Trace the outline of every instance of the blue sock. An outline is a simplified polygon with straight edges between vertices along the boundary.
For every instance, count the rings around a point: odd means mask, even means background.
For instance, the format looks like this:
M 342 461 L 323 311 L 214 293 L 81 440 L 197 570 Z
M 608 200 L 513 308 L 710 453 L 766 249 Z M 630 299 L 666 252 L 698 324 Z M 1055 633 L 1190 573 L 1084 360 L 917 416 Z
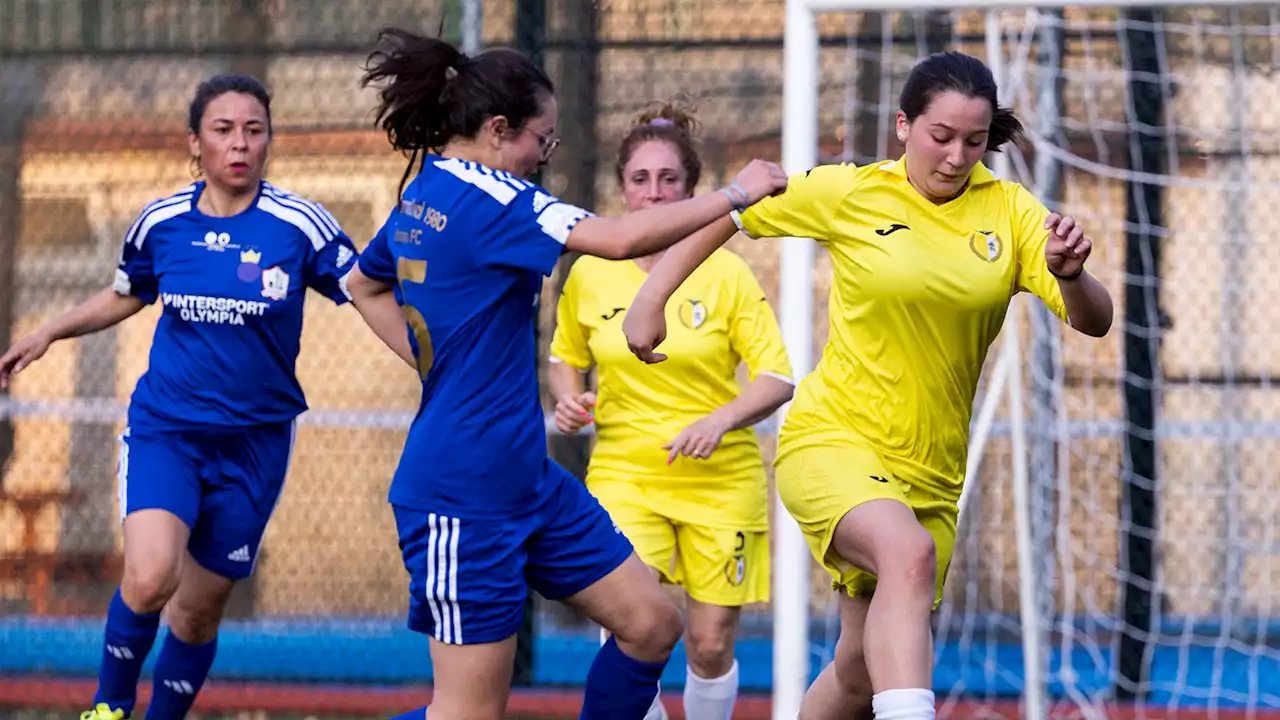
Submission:
M 588 673 L 581 712 L 579 720 L 642 720 L 651 706 L 658 691 L 658 684 L 666 663 L 649 663 L 638 661 L 624 654 L 618 646 L 614 637 L 610 636 L 606 643 L 601 647 Z
M 217 639 L 201 645 L 190 645 L 175 636 L 171 630 L 167 634 L 155 666 L 152 698 L 147 710 L 146 720 L 181 720 L 185 718 L 205 680 L 213 663 L 217 648 Z
M 154 643 L 159 625 L 160 613 L 139 614 L 130 609 L 123 600 L 118 588 L 108 608 L 105 630 L 104 648 L 100 666 L 98 687 L 94 699 L 94 705 L 104 703 L 113 709 L 122 710 L 126 718 L 131 715 L 135 705 L 138 680 L 144 663 Z
M 428 706 L 424 706 L 393 717 L 389 720 L 424 720 L 428 711 Z

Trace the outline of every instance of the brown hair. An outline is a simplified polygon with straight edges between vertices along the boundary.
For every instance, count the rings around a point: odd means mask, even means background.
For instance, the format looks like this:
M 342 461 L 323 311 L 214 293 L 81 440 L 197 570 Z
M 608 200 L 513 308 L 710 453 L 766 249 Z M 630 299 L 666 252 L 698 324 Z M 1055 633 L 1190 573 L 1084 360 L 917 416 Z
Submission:
M 700 158 L 696 149 L 694 138 L 701 126 L 693 116 L 694 108 L 678 99 L 673 99 L 649 109 L 637 116 L 620 146 L 616 168 L 617 180 L 622 183 L 625 168 L 637 148 L 647 141 L 664 141 L 674 146 L 686 173 L 686 191 L 691 193 L 699 181 L 702 167 Z
M 901 92 L 900 106 L 909 121 L 913 121 L 926 111 L 936 96 L 947 91 L 957 92 L 967 97 L 985 99 L 991 106 L 993 113 L 986 147 L 989 152 L 999 152 L 1002 146 L 1011 142 L 1017 143 L 1024 134 L 1023 127 L 1011 109 L 998 105 L 997 85 L 990 69 L 980 59 L 955 51 L 934 53 L 916 65 L 912 70 Z
M 523 128 L 528 120 L 540 114 L 544 100 L 555 92 L 547 74 L 522 53 L 508 48 L 492 48 L 469 58 L 444 39 L 422 36 L 404 29 L 388 28 L 380 32 L 377 46 L 368 57 L 361 86 L 378 85 L 377 123 L 386 133 L 393 148 L 410 154 L 410 162 L 401 181 L 402 189 L 418 154 L 440 149 L 453 137 L 473 138 L 487 118 L 500 115 L 506 117 L 513 131 Z

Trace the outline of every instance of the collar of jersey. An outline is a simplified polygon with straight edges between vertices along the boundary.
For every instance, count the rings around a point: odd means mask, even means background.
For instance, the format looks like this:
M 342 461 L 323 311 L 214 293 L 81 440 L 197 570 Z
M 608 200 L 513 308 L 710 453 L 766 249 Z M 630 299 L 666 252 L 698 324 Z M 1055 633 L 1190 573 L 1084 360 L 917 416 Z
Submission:
M 972 187 L 996 181 L 995 175 L 980 161 L 974 168 L 971 174 L 968 186 Z M 879 169 L 904 179 L 907 178 L 905 159 L 905 153 L 899 159 L 882 162 Z

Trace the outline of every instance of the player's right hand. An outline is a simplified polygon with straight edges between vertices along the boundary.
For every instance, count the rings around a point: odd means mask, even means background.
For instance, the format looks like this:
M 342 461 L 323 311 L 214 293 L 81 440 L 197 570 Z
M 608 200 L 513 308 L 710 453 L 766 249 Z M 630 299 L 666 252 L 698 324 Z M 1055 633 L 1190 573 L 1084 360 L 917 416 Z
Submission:
M 735 181 L 747 192 L 749 206 L 765 198 L 781 193 L 786 189 L 788 182 L 788 176 L 780 166 L 771 162 L 757 159 L 752 161 L 735 176 Z
M 11 377 L 22 371 L 26 367 L 43 356 L 49 348 L 52 341 L 43 333 L 37 332 L 21 340 L 12 346 L 0 359 L 0 389 L 6 389 L 10 387 Z
M 629 348 L 636 357 L 647 364 L 654 364 L 664 361 L 667 356 L 654 350 L 665 340 L 666 330 L 666 320 L 664 310 L 664 305 L 651 302 L 644 298 L 643 287 L 624 317 L 622 327 Z
M 555 407 L 554 418 L 557 429 L 565 435 L 574 435 L 584 426 L 594 421 L 592 410 L 596 404 L 596 395 L 592 392 L 585 392 L 575 396 L 558 399 Z

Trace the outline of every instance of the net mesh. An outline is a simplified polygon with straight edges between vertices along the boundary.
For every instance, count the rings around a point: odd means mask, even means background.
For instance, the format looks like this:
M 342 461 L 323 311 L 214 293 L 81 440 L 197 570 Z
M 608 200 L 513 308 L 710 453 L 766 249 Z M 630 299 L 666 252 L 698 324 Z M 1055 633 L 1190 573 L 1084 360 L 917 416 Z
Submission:
M 1280 559 L 1271 525 L 1277 505 L 1275 395 L 1271 385 L 1277 326 L 1266 299 L 1274 250 L 1258 220 L 1278 200 L 1274 60 L 1278 26 L 1276 9 L 1193 7 L 1143 15 L 1105 8 L 1000 13 L 997 22 L 1008 75 L 1002 93 L 1028 127 L 1031 143 L 1010 155 L 1010 175 L 1032 188 L 1053 209 L 1079 218 L 1095 241 L 1089 267 L 1117 299 L 1117 325 L 1103 341 L 1064 332 L 1037 300 L 1017 305 L 1027 427 L 1034 596 L 1019 588 L 1010 416 L 1003 399 L 978 473 L 970 482 L 944 604 L 938 617 L 936 685 L 948 708 L 1017 717 L 1021 709 L 1001 702 L 1025 690 L 1024 637 L 1038 632 L 1051 716 L 1108 717 L 1111 702 L 1138 699 L 1150 714 L 1168 708 L 1273 710 L 1280 706 L 1273 607 Z M 898 93 L 912 64 L 934 49 L 957 49 L 985 57 L 985 12 L 860 14 L 823 16 L 824 29 L 844 22 L 849 42 L 822 50 L 822 129 L 835 128 L 840 144 L 823 144 L 826 156 L 864 162 L 901 152 L 890 131 Z M 826 630 L 815 636 L 817 653 L 828 655 L 839 630 L 830 593 L 819 591 Z M 1018 612 L 1023 601 L 1036 602 L 1034 630 L 1022 626 Z M 1124 601 L 1149 601 L 1149 614 Z M 1154 373 L 1142 368 L 1143 357 L 1154 358 Z M 1150 516 L 1142 514 L 1142 501 L 1155 502 Z

